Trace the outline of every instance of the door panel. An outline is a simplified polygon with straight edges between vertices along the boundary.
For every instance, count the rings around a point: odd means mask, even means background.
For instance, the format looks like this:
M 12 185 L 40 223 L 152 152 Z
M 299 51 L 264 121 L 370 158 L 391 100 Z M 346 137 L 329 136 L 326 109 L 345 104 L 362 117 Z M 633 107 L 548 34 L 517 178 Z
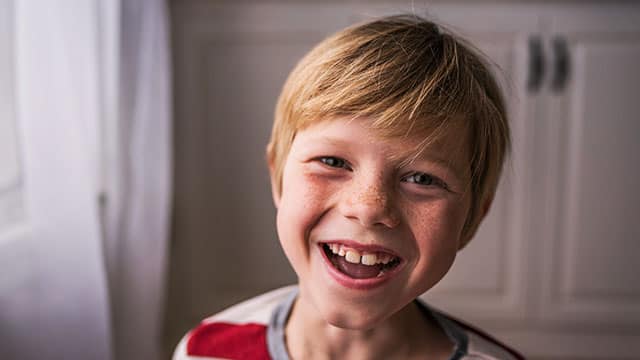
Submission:
M 558 159 L 550 159 L 559 176 L 552 193 L 555 211 L 549 220 L 551 232 L 545 245 L 545 286 L 543 294 L 543 307 L 551 309 L 542 315 L 550 322 L 577 323 L 597 328 L 605 324 L 627 326 L 640 324 L 640 284 L 637 280 L 640 226 L 636 218 L 640 211 L 640 194 L 636 189 L 640 179 L 637 156 L 640 152 L 640 129 L 639 115 L 640 72 L 636 71 L 640 60 L 640 26 L 633 12 L 610 11 L 583 17 L 560 13 L 555 15 L 553 26 L 555 37 L 565 41 L 570 57 L 570 74 L 566 90 L 549 94 L 549 132 L 558 132 L 557 145 Z M 605 28 L 601 24 L 613 24 Z

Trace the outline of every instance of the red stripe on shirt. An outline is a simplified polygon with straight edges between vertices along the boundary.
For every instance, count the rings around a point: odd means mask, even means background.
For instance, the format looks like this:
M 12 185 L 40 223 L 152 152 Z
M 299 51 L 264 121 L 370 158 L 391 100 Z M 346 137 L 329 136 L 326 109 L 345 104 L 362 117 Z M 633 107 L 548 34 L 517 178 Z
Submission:
M 187 354 L 192 356 L 219 357 L 236 360 L 270 360 L 266 340 L 266 336 L 267 326 L 253 323 L 241 324 L 236 324 L 220 322 L 213 323 L 202 323 L 190 333 L 187 343 Z

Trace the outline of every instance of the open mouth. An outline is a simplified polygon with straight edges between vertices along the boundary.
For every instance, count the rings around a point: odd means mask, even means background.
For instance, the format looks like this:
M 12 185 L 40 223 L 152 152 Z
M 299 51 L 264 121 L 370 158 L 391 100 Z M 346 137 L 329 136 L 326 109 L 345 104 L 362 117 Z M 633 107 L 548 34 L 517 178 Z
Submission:
M 342 273 L 354 279 L 366 279 L 380 277 L 397 267 L 401 262 L 400 258 L 389 253 L 377 251 L 373 252 L 363 252 L 335 243 L 324 243 L 322 246 L 323 251 L 334 267 Z

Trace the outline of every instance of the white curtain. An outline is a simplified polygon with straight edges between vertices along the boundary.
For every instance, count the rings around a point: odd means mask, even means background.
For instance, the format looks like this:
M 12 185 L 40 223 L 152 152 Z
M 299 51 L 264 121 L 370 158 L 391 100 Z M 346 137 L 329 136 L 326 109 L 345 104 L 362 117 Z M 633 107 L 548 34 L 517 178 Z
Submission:
M 104 62 L 105 74 L 118 75 L 104 82 L 106 96 L 104 110 L 105 119 L 104 186 L 106 197 L 103 216 L 104 224 L 115 352 L 115 359 L 161 359 L 168 241 L 170 221 L 172 164 L 171 90 L 168 7 L 163 0 L 127 0 L 103 6 L 103 47 L 107 52 Z
M 3 145 L 17 155 L 0 157 L 0 166 L 8 166 L 8 181 L 0 189 L 0 359 L 89 359 L 96 360 L 161 359 L 163 320 L 172 177 L 170 65 L 167 4 L 160 0 L 0 0 L 0 109 L 2 129 L 17 129 L 2 133 Z
M 57 1 L 19 0 L 0 0 L 4 30 L 9 34 L 0 44 L 0 50 L 7 61 L 2 61 L 0 73 L 11 74 L 3 78 L 0 105 L 16 111 L 0 111 L 7 116 L 1 120 L 6 124 L 15 124 L 15 134 L 4 133 L 3 138 L 14 137 L 18 156 L 15 181 L 0 190 L 3 195 L 15 195 L 12 201 L 1 195 L 0 199 L 9 212 L 0 212 L 0 300 L 0 357 L 4 359 L 87 359 L 108 360 L 112 358 L 109 308 L 102 238 L 100 231 L 97 201 L 97 155 L 99 147 L 98 131 L 101 120 L 101 75 L 99 61 L 98 1 L 76 0 Z

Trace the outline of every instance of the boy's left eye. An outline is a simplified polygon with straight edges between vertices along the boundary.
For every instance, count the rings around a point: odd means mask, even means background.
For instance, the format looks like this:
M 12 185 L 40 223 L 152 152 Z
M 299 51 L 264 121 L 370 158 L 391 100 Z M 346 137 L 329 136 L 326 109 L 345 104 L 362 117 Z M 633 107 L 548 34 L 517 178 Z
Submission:
M 404 178 L 405 181 L 411 183 L 415 183 L 419 185 L 427 186 L 434 185 L 438 185 L 446 188 L 445 184 L 437 178 L 425 173 L 417 172 L 409 175 Z

